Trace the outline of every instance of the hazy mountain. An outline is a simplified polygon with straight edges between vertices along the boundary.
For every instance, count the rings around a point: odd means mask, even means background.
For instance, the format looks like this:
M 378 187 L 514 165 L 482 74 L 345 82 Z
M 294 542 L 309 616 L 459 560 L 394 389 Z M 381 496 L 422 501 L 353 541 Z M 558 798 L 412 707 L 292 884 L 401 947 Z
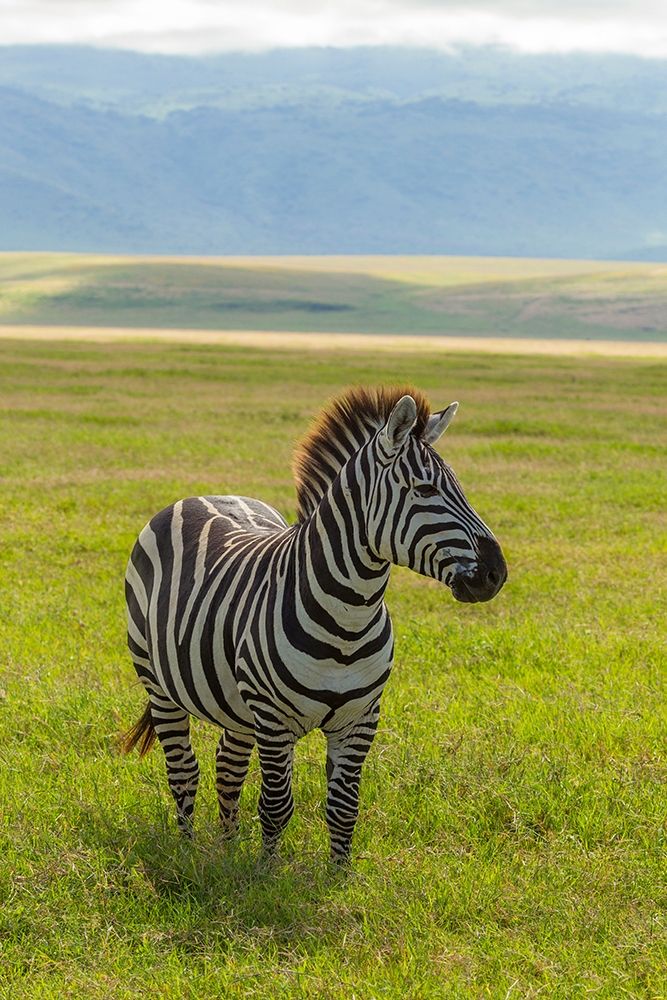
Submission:
M 467 50 L 456 55 L 395 49 L 315 50 L 194 58 L 167 57 L 63 47 L 0 47 L 0 249 L 49 249 L 204 253 L 281 252 L 415 252 L 667 259 L 667 63 L 622 57 L 523 57 L 491 50 Z

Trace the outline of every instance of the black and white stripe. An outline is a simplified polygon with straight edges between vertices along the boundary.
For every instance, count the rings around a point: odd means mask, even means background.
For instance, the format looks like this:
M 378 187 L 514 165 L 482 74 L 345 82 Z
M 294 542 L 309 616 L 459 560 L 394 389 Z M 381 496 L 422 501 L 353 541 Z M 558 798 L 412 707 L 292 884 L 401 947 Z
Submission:
M 210 496 L 181 500 L 156 515 L 141 532 L 130 558 L 126 580 L 129 649 L 151 705 L 125 742 L 130 748 L 143 737 L 145 750 L 154 731 L 163 747 L 180 829 L 190 833 L 199 769 L 188 737 L 191 714 L 223 728 L 217 752 L 217 788 L 221 821 L 228 834 L 236 828 L 239 797 L 254 744 L 258 747 L 262 777 L 259 811 L 265 849 L 271 852 L 292 813 L 291 775 L 294 741 L 316 727 L 327 737 L 327 817 L 334 859 L 347 859 L 357 814 L 361 769 L 377 728 L 380 697 L 393 663 L 392 625 L 384 600 L 391 563 L 405 565 L 447 584 L 459 601 L 487 600 L 498 592 L 507 575 L 504 560 L 493 535 L 470 507 L 454 475 L 432 446 L 450 421 L 456 405 L 430 416 L 424 398 L 415 392 L 353 390 L 333 403 L 296 456 L 299 521 L 290 527 L 272 507 L 251 498 Z

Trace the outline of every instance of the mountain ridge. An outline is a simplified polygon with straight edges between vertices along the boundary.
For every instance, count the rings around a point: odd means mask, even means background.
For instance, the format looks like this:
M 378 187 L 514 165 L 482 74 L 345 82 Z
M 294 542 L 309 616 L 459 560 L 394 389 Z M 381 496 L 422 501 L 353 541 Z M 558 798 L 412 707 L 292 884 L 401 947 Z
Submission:
M 290 67 L 290 55 L 217 57 L 211 61 L 76 49 L 79 60 L 57 73 L 58 66 L 72 57 L 72 49 L 16 50 L 0 49 L 0 249 L 212 254 L 273 253 L 428 253 L 667 260 L 667 115 L 660 110 L 661 92 L 640 111 L 584 101 L 573 104 L 547 95 L 562 92 L 563 79 L 552 79 L 555 66 L 571 66 L 573 62 L 549 62 L 533 89 L 540 99 L 516 101 L 518 82 L 527 64 L 519 60 L 507 83 L 507 99 L 490 101 L 473 88 L 467 99 L 422 89 L 445 63 L 438 54 L 412 82 L 408 72 L 414 53 L 383 52 L 304 51 L 282 83 L 275 67 Z M 85 97 L 82 80 L 97 54 L 99 78 L 109 80 L 108 104 Z M 234 93 L 207 90 L 206 66 L 235 80 Z M 156 98 L 139 71 L 155 85 L 176 65 L 182 76 Z M 391 58 L 397 59 L 396 94 L 377 94 L 373 89 L 382 75 L 391 79 Z M 352 68 L 335 91 L 320 89 L 340 63 Z M 659 81 L 667 65 L 629 60 Z M 579 79 L 589 79 L 596 64 L 578 60 Z M 469 74 L 478 73 L 483 55 L 475 52 Z M 500 85 L 489 66 L 487 90 Z M 264 67 L 252 84 L 247 81 L 256 66 Z M 121 79 L 120 66 L 135 68 Z M 50 90 L 60 81 L 58 100 Z M 200 67 L 200 83 L 191 75 Z

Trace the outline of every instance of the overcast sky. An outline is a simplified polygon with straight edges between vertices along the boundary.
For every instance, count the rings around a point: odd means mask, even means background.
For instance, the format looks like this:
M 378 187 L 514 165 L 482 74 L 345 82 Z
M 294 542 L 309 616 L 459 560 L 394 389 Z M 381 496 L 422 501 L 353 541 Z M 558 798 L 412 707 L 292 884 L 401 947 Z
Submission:
M 271 47 L 315 45 L 406 44 L 447 48 L 461 43 L 509 45 L 530 52 L 579 50 L 625 52 L 667 57 L 667 0 L 478 0 L 331 0 L 328 4 L 313 0 L 0 0 L 0 44 L 78 42 L 159 52 L 195 53 L 230 50 L 258 50 Z

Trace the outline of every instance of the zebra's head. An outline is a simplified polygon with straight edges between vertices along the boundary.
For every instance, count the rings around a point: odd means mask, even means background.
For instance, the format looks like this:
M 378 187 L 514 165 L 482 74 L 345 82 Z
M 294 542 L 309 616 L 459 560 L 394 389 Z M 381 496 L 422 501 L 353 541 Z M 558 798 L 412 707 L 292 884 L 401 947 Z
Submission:
M 440 411 L 424 417 L 411 395 L 403 395 L 395 404 L 384 426 L 379 429 L 371 445 L 375 458 L 368 514 L 368 536 L 370 547 L 378 557 L 439 580 L 448 585 L 457 600 L 468 603 L 488 601 L 498 593 L 507 578 L 507 566 L 500 547 L 493 534 L 468 502 L 454 473 L 433 447 L 455 415 L 458 405 L 454 403 Z

